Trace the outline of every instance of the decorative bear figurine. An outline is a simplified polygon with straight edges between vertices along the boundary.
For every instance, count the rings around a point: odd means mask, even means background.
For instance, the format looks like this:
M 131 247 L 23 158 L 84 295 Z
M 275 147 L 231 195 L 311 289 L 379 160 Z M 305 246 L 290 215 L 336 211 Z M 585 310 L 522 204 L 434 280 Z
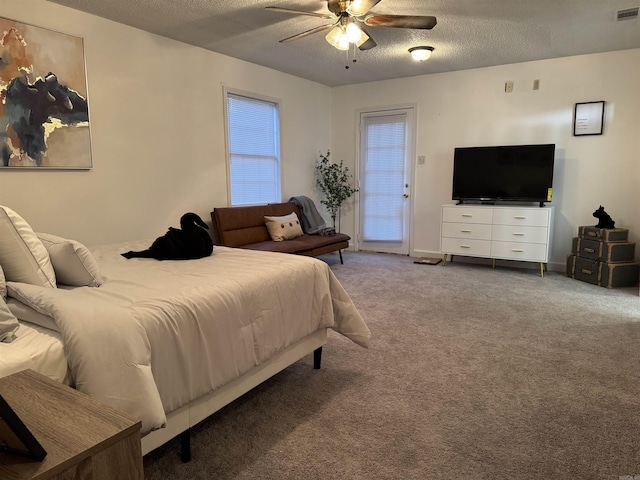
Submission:
M 607 229 L 615 227 L 615 221 L 605 212 L 604 208 L 601 204 L 597 210 L 592 213 L 594 217 L 598 218 L 599 221 L 595 228 L 603 228 Z

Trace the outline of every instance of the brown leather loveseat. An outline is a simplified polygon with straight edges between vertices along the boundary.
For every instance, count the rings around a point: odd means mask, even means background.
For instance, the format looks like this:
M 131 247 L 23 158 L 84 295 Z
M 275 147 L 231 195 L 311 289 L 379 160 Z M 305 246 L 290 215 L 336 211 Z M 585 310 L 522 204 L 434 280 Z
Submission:
M 211 215 L 216 244 L 231 247 L 315 256 L 337 251 L 340 256 L 341 263 L 343 263 L 341 250 L 348 247 L 350 238 L 347 234 L 337 233 L 330 235 L 313 235 L 305 234 L 290 240 L 272 241 L 265 223 L 264 216 L 286 216 L 294 211 L 300 220 L 302 216 L 300 210 L 295 203 L 277 203 L 264 205 L 214 208 Z

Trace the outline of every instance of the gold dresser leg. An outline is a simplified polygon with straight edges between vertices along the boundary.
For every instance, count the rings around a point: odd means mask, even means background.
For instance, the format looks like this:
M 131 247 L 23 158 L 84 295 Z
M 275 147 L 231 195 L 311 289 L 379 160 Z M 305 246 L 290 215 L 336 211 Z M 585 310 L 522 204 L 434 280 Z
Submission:
M 446 254 L 443 255 L 443 260 L 442 265 L 443 267 L 446 266 L 447 260 L 448 255 Z
M 541 261 L 540 266 L 540 273 L 541 277 L 544 277 L 544 265 Z

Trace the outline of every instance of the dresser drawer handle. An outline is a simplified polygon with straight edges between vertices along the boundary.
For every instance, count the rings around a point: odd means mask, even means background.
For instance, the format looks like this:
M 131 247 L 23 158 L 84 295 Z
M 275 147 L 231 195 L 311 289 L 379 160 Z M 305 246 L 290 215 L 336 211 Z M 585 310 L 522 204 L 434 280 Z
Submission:
M 463 212 L 462 216 L 465 217 L 471 217 L 474 215 L 470 214 L 464 214 Z
M 585 252 L 590 253 L 595 253 L 595 250 L 592 248 L 586 248 L 585 246 L 584 250 Z
M 525 251 L 522 249 L 512 249 L 513 252 L 518 252 L 520 253 Z
M 469 245 L 460 245 L 460 248 L 471 248 L 471 246 Z
M 582 270 L 581 268 L 581 272 L 585 274 L 590 275 L 593 273 L 591 270 L 588 270 L 583 268 Z
M 467 229 L 463 229 L 462 228 L 461 233 L 470 233 L 473 231 L 468 229 Z
M 527 217 L 523 216 L 514 216 L 515 219 L 524 219 Z
M 518 232 L 514 232 L 513 235 L 516 236 L 523 236 L 526 234 L 524 233 Z

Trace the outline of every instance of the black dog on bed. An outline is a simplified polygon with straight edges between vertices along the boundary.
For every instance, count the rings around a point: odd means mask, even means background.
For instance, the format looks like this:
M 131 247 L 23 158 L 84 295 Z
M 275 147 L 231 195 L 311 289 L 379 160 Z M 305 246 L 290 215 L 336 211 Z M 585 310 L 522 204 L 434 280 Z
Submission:
M 181 217 L 180 222 L 181 229 L 170 227 L 166 234 L 157 238 L 147 250 L 135 252 L 131 251 L 121 254 L 124 257 L 128 259 L 135 258 L 154 258 L 158 260 L 180 260 L 197 259 L 211 255 L 213 248 L 212 238 L 207 231 L 209 227 L 206 224 L 196 213 L 186 213 Z

